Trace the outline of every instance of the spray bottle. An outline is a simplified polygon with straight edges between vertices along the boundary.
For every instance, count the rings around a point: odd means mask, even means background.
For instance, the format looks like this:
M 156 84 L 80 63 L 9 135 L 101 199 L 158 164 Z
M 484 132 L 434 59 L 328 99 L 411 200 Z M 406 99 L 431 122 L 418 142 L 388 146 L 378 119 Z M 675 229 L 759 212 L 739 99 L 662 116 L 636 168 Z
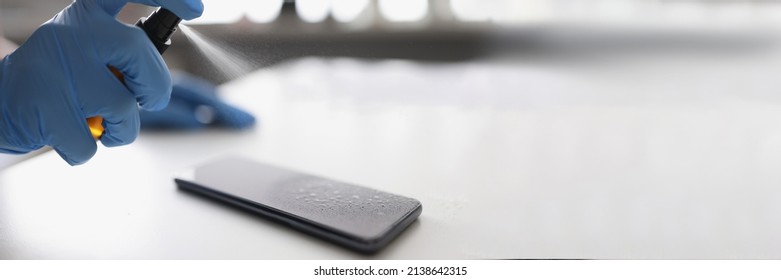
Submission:
M 145 18 L 140 18 L 135 25 L 143 29 L 158 51 L 161 54 L 172 44 L 170 39 L 177 28 L 182 19 L 177 16 L 172 12 L 163 8 L 159 8 Z M 102 135 L 104 131 L 103 122 L 103 118 L 99 116 L 95 116 L 87 119 L 87 123 L 91 133 L 95 139 L 99 139 Z M 110 70 L 118 79 L 124 83 L 124 78 L 122 73 L 116 68 L 109 66 Z

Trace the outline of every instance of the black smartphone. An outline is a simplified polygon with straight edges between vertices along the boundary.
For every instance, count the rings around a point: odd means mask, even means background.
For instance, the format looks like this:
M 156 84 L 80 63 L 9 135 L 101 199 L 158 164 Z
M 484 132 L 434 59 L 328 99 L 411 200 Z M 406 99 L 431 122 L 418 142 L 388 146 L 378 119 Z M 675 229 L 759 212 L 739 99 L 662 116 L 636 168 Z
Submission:
M 175 181 L 179 188 L 225 202 L 251 211 L 309 234 L 331 241 L 362 253 L 374 253 L 387 245 L 416 219 L 422 213 L 422 204 L 414 199 L 368 188 L 276 167 L 235 156 L 218 159 L 184 171 L 176 177 Z

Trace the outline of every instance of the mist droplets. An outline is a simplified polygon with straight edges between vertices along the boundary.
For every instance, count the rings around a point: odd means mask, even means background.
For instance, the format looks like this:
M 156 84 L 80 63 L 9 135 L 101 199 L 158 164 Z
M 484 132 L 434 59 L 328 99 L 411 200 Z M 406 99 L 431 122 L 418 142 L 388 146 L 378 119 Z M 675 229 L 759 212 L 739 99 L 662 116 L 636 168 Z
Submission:
M 182 32 L 193 44 L 206 59 L 226 78 L 230 80 L 237 78 L 253 70 L 254 69 L 251 58 L 232 48 L 224 44 L 219 44 L 205 37 L 201 34 L 188 26 L 183 24 L 179 24 L 179 28 Z

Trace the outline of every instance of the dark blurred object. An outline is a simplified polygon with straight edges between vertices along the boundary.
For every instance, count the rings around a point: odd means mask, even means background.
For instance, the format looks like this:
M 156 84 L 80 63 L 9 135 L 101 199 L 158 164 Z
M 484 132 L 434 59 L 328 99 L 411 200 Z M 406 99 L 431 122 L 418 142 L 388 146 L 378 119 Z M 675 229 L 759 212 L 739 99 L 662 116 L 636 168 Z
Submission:
M 184 73 L 176 72 L 172 74 L 174 84 L 170 102 L 166 108 L 160 111 L 141 111 L 140 117 L 142 129 L 176 129 L 187 130 L 203 128 L 209 126 L 224 127 L 236 129 L 244 129 L 254 126 L 255 118 L 247 112 L 237 108 L 222 101 L 218 98 L 215 87 L 212 83 L 200 78 Z

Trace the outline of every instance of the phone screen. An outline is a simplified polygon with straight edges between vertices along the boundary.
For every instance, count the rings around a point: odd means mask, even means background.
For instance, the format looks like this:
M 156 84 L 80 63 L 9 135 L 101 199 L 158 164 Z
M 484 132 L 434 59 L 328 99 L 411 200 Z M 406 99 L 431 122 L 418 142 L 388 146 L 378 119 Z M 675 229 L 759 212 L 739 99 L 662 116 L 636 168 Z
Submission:
M 422 204 L 414 199 L 368 188 L 276 167 L 236 157 L 230 157 L 213 161 L 194 168 L 174 179 L 180 188 L 194 192 L 248 209 L 287 224 L 295 228 L 363 252 L 374 252 L 383 247 L 419 216 L 422 211 Z

